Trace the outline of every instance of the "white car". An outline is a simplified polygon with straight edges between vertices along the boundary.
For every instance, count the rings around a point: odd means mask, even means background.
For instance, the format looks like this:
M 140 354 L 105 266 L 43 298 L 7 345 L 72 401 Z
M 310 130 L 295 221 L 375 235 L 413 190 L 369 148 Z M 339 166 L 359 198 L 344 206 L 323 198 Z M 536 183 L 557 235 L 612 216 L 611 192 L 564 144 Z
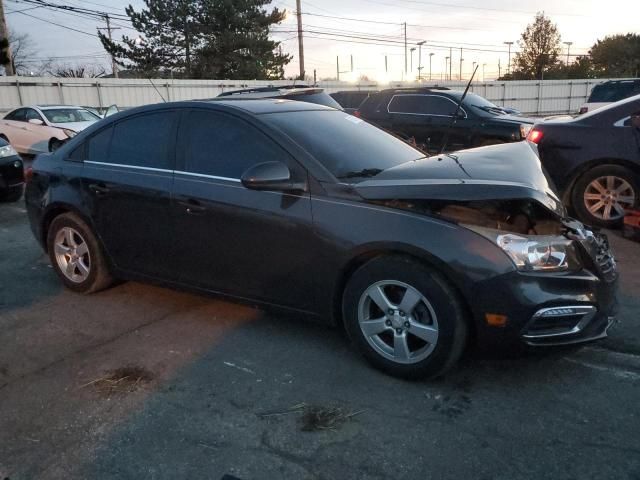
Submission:
M 18 153 L 35 155 L 40 153 L 56 151 L 65 141 L 74 136 L 80 131 L 99 120 L 101 118 L 81 107 L 56 105 L 52 106 L 42 106 L 21 107 L 9 112 L 0 122 L 0 137 L 8 141 Z
M 596 85 L 592 90 L 586 103 L 581 106 L 578 114 L 583 114 L 589 112 L 618 101 L 640 94 L 640 79 L 630 79 L 628 80 L 615 80 L 609 81 Z

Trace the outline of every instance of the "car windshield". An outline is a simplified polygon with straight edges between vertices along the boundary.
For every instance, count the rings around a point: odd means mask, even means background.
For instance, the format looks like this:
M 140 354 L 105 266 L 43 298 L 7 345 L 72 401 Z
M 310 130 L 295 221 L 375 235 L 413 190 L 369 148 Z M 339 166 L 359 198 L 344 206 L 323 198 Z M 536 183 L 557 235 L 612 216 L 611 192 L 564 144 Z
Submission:
M 502 115 L 506 114 L 505 110 L 498 106 L 492 103 L 483 97 L 469 92 L 465 98 L 464 104 L 472 106 L 475 108 L 494 115 Z
M 598 85 L 594 87 L 589 98 L 589 103 L 598 103 L 615 102 L 629 97 L 640 92 L 640 83 L 632 82 L 619 82 L 621 83 L 606 84 Z
M 62 108 L 58 109 L 49 109 L 41 110 L 49 122 L 54 123 L 90 122 L 99 120 L 99 117 L 85 109 Z
M 287 112 L 268 114 L 261 117 L 285 133 L 323 164 L 335 177 L 352 181 L 360 181 L 397 165 L 424 157 L 424 153 L 412 147 L 401 140 L 354 116 L 338 111 L 325 110 L 319 111 L 309 111 Z

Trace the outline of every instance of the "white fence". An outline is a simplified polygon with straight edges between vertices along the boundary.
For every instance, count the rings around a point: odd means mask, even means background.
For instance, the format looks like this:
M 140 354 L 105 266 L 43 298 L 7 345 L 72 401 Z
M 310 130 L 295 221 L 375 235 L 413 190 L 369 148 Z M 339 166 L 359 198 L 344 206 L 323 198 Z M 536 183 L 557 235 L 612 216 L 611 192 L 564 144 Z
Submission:
M 68 104 L 99 107 L 104 107 L 115 104 L 122 108 L 128 108 L 145 104 L 169 101 L 212 98 L 224 91 L 249 87 L 291 85 L 293 81 L 221 80 L 119 79 L 84 79 L 37 77 L 0 77 L 0 111 L 7 111 L 18 106 L 38 104 Z M 499 105 L 512 107 L 531 115 L 543 115 L 575 113 L 586 100 L 593 86 L 604 81 L 604 79 L 581 80 L 510 81 L 474 82 L 471 90 Z M 412 82 L 393 82 L 389 84 L 378 84 L 374 82 L 353 83 L 330 81 L 318 83 L 330 93 L 342 90 L 365 90 L 420 85 Z M 462 89 L 466 83 L 457 81 L 447 82 L 422 82 L 427 85 L 447 86 Z

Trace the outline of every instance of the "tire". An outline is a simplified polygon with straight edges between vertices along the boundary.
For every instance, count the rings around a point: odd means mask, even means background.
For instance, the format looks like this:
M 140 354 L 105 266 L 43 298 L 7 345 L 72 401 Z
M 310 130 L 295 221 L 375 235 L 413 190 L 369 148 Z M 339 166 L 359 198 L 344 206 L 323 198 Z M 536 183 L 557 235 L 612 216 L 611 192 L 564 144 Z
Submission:
M 49 152 L 53 153 L 54 152 L 64 144 L 64 142 L 65 141 L 54 138 L 52 138 L 49 143 Z
M 23 192 L 23 186 L 18 186 L 20 187 L 15 187 L 7 189 L 6 191 L 0 194 L 0 201 L 5 202 L 13 203 L 18 201 L 22 198 Z
M 108 287 L 113 283 L 113 278 L 103 251 L 96 237 L 86 223 L 76 215 L 72 213 L 65 213 L 54 218 L 47 233 L 47 247 L 52 266 L 67 288 L 77 292 L 86 294 L 93 293 Z M 70 266 L 66 270 L 65 265 Z
M 571 203 L 578 218 L 585 224 L 608 228 L 618 228 L 623 224 L 624 210 L 636 206 L 640 193 L 640 189 L 637 177 L 633 172 L 625 167 L 617 165 L 601 165 L 590 169 L 575 181 L 571 194 Z
M 438 377 L 454 366 L 459 359 L 466 344 L 468 329 L 463 306 L 458 295 L 441 274 L 409 257 L 393 255 L 375 258 L 358 269 L 349 280 L 344 291 L 342 309 L 346 331 L 357 350 L 375 367 L 391 375 L 408 379 Z M 385 313 L 377 306 L 382 303 L 386 305 L 389 301 L 389 307 Z M 403 311 L 403 300 L 414 306 Z M 377 293 L 380 287 L 385 296 L 380 297 Z M 373 317 L 376 321 L 366 320 Z

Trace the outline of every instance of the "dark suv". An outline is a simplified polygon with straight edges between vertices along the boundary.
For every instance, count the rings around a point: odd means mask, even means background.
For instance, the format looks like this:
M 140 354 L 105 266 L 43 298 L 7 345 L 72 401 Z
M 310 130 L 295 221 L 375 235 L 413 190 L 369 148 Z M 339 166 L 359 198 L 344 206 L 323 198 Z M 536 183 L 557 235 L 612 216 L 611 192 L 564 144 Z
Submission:
M 373 123 L 406 139 L 412 139 L 422 149 L 428 151 L 439 151 L 463 92 L 449 89 L 445 87 L 423 87 L 421 88 L 402 88 L 385 90 L 371 96 L 361 105 L 356 115 Z M 493 144 L 524 140 L 534 121 L 527 118 L 508 115 L 506 111 L 478 95 L 469 92 L 463 101 L 455 122 L 450 132 L 447 146 L 450 151 Z

